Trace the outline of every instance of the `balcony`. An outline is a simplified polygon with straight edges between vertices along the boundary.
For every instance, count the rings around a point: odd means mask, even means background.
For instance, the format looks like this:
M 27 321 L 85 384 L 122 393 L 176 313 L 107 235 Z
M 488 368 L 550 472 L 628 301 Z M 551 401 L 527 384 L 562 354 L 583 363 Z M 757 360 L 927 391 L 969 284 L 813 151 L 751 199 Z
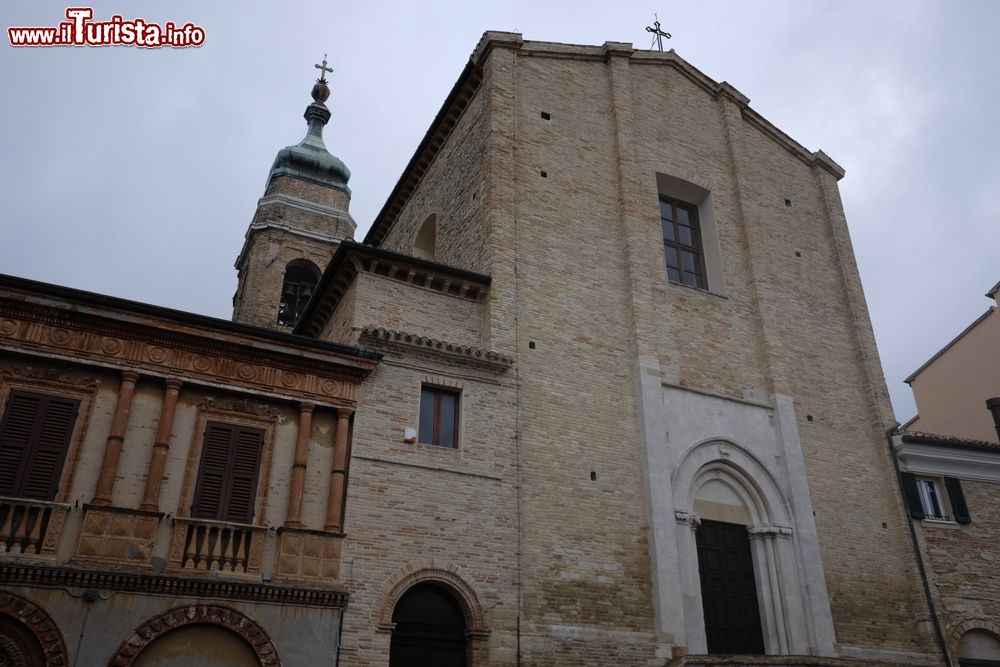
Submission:
M 245 525 L 198 519 L 175 517 L 174 526 L 167 568 L 175 572 L 218 572 L 259 576 L 266 528 L 259 526 Z
M 54 560 L 63 525 L 70 506 L 56 503 L 23 499 L 0 497 L 0 554 L 23 554 L 37 557 L 41 559 Z

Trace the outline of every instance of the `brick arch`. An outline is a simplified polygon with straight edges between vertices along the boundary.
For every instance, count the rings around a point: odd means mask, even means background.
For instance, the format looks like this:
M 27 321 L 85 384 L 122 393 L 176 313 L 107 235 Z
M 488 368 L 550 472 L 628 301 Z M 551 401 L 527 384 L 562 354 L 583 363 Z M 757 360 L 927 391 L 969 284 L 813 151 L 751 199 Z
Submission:
M 254 621 L 237 611 L 228 607 L 213 605 L 192 605 L 172 609 L 157 616 L 140 625 L 130 636 L 126 638 L 108 663 L 108 667 L 126 667 L 132 665 L 143 649 L 159 637 L 171 631 L 188 625 L 205 624 L 220 626 L 234 632 L 246 641 L 255 653 L 262 666 L 269 667 L 280 667 L 281 662 L 275 647 L 266 632 Z
M 467 635 L 473 639 L 482 639 L 487 637 L 490 631 L 486 623 L 482 607 L 474 590 L 465 580 L 457 566 L 449 565 L 442 568 L 432 564 L 407 566 L 395 578 L 396 583 L 380 595 L 377 604 L 379 610 L 378 629 L 383 632 L 391 632 L 395 625 L 391 619 L 396 605 L 406 592 L 418 584 L 425 583 L 435 584 L 446 590 L 455 597 L 465 618 Z
M 1000 639 L 1000 625 L 993 621 L 985 618 L 970 618 L 956 625 L 951 632 L 950 642 L 950 646 L 953 651 L 957 651 L 961 637 L 971 630 L 979 630 L 988 632 Z
M 61 632 L 56 623 L 46 611 L 26 598 L 8 592 L 0 592 L 0 613 L 14 618 L 30 631 L 40 643 L 48 667 L 61 667 L 69 664 L 65 643 Z

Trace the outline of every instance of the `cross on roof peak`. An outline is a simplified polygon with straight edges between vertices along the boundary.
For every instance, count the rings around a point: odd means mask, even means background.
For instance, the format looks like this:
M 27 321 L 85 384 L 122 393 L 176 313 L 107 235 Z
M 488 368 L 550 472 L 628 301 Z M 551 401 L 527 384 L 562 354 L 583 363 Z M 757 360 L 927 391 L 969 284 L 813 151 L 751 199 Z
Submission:
M 648 26 L 644 29 L 648 32 L 653 33 L 653 44 L 655 44 L 661 53 L 663 50 L 662 38 L 671 39 L 671 34 L 662 30 L 660 22 L 658 20 L 658 15 L 654 13 L 654 21 L 653 26 Z
M 315 64 L 314 67 L 322 71 L 318 82 L 327 83 L 325 76 L 327 72 L 331 73 L 333 72 L 333 68 L 327 66 L 327 55 L 328 54 L 324 53 L 324 58 L 321 64 Z

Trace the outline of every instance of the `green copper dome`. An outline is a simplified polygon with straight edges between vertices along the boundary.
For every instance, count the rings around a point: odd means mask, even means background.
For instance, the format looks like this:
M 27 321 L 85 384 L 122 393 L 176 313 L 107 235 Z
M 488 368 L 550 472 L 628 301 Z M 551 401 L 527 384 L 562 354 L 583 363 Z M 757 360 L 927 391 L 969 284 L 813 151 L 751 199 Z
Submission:
M 329 94 L 325 84 L 318 84 L 313 91 L 314 102 L 307 107 L 304 116 L 308 124 L 308 130 L 302 141 L 296 145 L 283 148 L 278 153 L 271 168 L 268 179 L 268 185 L 276 176 L 289 176 L 348 191 L 347 183 L 350 177 L 350 171 L 340 159 L 329 153 L 323 140 L 322 131 L 331 116 L 330 112 L 323 102 Z

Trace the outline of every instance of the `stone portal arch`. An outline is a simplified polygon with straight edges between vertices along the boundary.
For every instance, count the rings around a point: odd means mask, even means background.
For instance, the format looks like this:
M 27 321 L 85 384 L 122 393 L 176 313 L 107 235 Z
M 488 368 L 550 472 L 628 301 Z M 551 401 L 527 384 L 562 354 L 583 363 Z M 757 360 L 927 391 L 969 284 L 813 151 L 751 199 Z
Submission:
M 775 474 L 749 450 L 729 440 L 713 439 L 693 445 L 684 455 L 672 475 L 672 483 L 675 517 L 679 525 L 676 534 L 678 550 L 682 563 L 681 578 L 688 649 L 693 653 L 708 652 L 698 559 L 697 532 L 702 518 L 746 527 L 759 608 L 764 652 L 768 654 L 809 654 L 809 630 L 804 621 L 807 584 L 801 575 L 797 557 L 792 515 Z M 704 518 L 698 513 L 698 508 L 707 514 Z
M 141 652 L 156 639 L 167 633 L 177 629 L 197 624 L 207 624 L 223 627 L 240 636 L 252 648 L 260 664 L 265 667 L 280 667 L 281 662 L 274 645 L 265 631 L 256 623 L 236 610 L 227 607 L 214 605 L 193 605 L 176 608 L 163 613 L 140 625 L 121 645 L 109 662 L 109 667 L 129 667 L 135 662 Z
M 55 622 L 45 610 L 26 598 L 12 593 L 0 592 L 0 617 L 12 632 L 10 637 L 0 638 L 0 645 L 17 666 L 18 655 L 27 663 L 28 656 L 36 651 L 42 655 L 47 666 L 61 667 L 69 664 L 65 643 L 61 632 Z

